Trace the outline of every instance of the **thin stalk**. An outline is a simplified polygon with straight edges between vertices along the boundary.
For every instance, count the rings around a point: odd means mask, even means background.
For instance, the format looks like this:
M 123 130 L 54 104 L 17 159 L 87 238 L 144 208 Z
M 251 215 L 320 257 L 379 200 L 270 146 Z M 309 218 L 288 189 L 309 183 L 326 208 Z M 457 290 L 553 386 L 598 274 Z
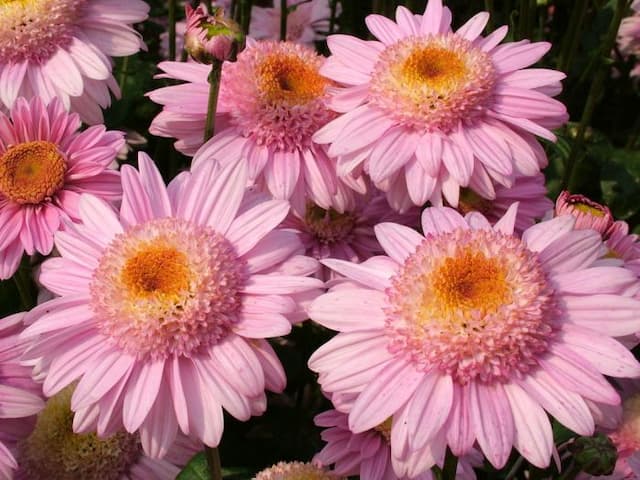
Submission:
M 215 119 L 219 91 L 222 66 L 222 61 L 214 60 L 211 71 L 208 78 L 209 86 L 209 92 L 207 112 L 204 135 L 204 142 L 208 141 L 214 135 Z
M 287 27 L 288 9 L 287 0 L 280 0 L 281 11 L 280 20 L 280 41 L 286 41 L 287 37 Z
M 589 0 L 576 0 L 577 4 L 573 7 L 570 22 L 562 44 L 557 66 L 560 71 L 568 72 L 579 44 L 582 28 L 589 4 Z
M 519 470 L 524 462 L 524 457 L 520 456 L 519 457 L 513 465 L 512 467 L 505 478 L 505 480 L 511 480 L 515 479 L 517 475 Z
M 530 5 L 529 0 L 520 0 L 520 8 L 518 20 L 517 38 L 520 39 L 526 38 L 529 22 L 530 10 Z
M 219 453 L 217 448 L 205 446 L 205 454 L 207 461 L 210 473 L 210 480 L 222 480 L 221 463 Z
M 451 451 L 447 446 L 447 448 L 444 463 L 442 470 L 442 480 L 455 480 L 456 478 L 458 459 Z
M 583 156 L 584 152 L 584 147 L 585 135 L 603 90 L 608 74 L 608 66 L 605 60 L 608 56 L 616 40 L 616 36 L 622 19 L 629 5 L 629 0 L 617 0 L 614 15 L 605 39 L 602 43 L 600 54 L 600 64 L 590 88 L 582 115 L 571 150 L 567 159 L 565 170 L 561 185 L 562 190 L 573 187 L 573 178 L 576 168 Z
M 336 22 L 337 8 L 338 0 L 331 0 L 330 9 L 330 18 L 329 29 L 328 33 L 333 35 L 335 28 Z
M 124 97 L 124 93 L 128 71 L 129 60 L 129 56 L 123 58 L 119 75 L 118 81 L 121 97 Z
M 21 302 L 22 306 L 24 310 L 30 310 L 36 305 L 36 301 L 33 281 L 31 277 L 31 269 L 28 262 L 23 261 L 13 277 Z
M 576 478 L 581 471 L 580 467 L 579 467 L 574 463 L 568 468 L 567 468 L 559 478 L 559 480 L 572 480 Z
M 236 9 L 236 20 L 240 25 L 245 35 L 249 35 L 250 22 L 251 18 L 252 0 L 239 0 L 239 3 Z
M 169 28 L 169 60 L 175 61 L 176 57 L 176 0 L 169 0 L 168 8 Z

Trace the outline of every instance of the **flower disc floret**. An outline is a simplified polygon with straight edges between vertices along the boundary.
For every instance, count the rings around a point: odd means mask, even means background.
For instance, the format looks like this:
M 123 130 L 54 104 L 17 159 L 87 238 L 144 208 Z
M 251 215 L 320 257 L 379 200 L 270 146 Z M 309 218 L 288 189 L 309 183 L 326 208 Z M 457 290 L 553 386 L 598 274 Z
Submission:
M 82 16 L 83 9 L 87 0 L 0 0 L 0 63 L 20 62 L 26 60 L 42 63 L 52 57 L 58 49 L 68 47 L 72 41 L 75 22 Z
M 25 439 L 18 444 L 20 471 L 24 478 L 53 478 L 57 480 L 74 480 L 79 478 L 109 480 L 117 480 L 127 473 L 132 465 L 136 463 L 142 453 L 138 436 L 123 432 L 118 432 L 108 438 L 100 439 L 95 433 L 77 434 L 73 432 L 73 413 L 70 407 L 72 388 L 67 388 L 47 401 L 45 408 L 40 412 L 33 432 Z
M 517 237 L 489 230 L 457 230 L 442 235 L 428 236 L 392 279 L 392 285 L 387 291 L 388 301 L 386 327 L 392 340 L 388 349 L 394 352 L 405 351 L 418 368 L 428 371 L 434 367 L 451 376 L 462 385 L 474 380 L 489 382 L 504 381 L 527 372 L 537 365 L 537 357 L 546 351 L 555 330 L 556 306 L 552 289 L 536 255 L 529 251 Z
M 496 79 L 495 69 L 489 55 L 466 39 L 452 33 L 444 35 L 406 38 L 390 46 L 381 53 L 372 73 L 369 91 L 371 103 L 384 111 L 402 125 L 414 128 L 422 133 L 437 131 L 448 133 L 456 128 L 461 121 L 469 122 L 484 111 L 484 106 L 489 102 Z
M 257 43 L 238 55 L 238 61 L 225 66 L 224 79 L 221 88 L 221 97 L 233 99 L 234 107 L 230 112 L 232 121 L 242 132 L 243 136 L 253 138 L 257 144 L 289 151 L 309 146 L 311 142 L 311 136 L 334 116 L 325 105 L 327 97 L 326 90 L 330 82 L 319 74 L 319 70 L 324 59 L 308 47 L 286 42 L 268 42 Z
M 106 249 L 97 268 L 91 285 L 92 307 L 98 318 L 100 331 L 132 355 L 166 358 L 174 354 L 190 356 L 223 339 L 235 322 L 241 305 L 239 290 L 245 284 L 245 264 L 238 259 L 233 246 L 222 236 L 210 228 L 196 225 L 182 219 L 166 218 L 149 221 L 135 226 L 115 237 Z
M 54 143 L 47 141 L 33 141 L 18 144 L 9 148 L 0 158 L 0 193 L 10 200 L 20 204 L 38 204 L 51 197 L 61 189 L 64 184 L 67 165 L 65 158 Z

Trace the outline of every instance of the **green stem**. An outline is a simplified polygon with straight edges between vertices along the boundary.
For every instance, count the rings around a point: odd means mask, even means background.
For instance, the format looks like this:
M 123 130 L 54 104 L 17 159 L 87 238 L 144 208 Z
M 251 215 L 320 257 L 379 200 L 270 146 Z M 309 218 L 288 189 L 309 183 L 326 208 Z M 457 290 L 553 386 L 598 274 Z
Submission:
M 169 30 L 169 60 L 175 61 L 176 57 L 176 0 L 169 0 L 168 8 Z
M 210 480 L 222 480 L 221 463 L 219 453 L 217 448 L 205 446 L 205 454 L 207 461 L 210 473 Z
M 28 261 L 28 256 L 25 262 L 24 258 L 20 266 L 13 277 L 21 302 L 23 309 L 28 310 L 32 309 L 36 304 L 35 290 L 31 274 L 31 268 Z
M 511 480 L 515 479 L 521 467 L 524 462 L 524 457 L 520 456 L 519 457 L 513 465 L 512 467 L 505 478 L 505 480 Z
M 458 459 L 451 451 L 447 446 L 447 448 L 444 463 L 442 470 L 442 480 L 455 480 L 456 478 Z
M 337 8 L 338 0 L 331 0 L 330 9 L 330 18 L 329 29 L 328 33 L 333 35 L 335 28 L 336 22 Z
M 280 0 L 281 11 L 280 20 L 280 41 L 286 41 L 287 37 L 287 25 L 288 9 L 287 0 Z
M 521 39 L 526 38 L 529 22 L 530 11 L 530 7 L 529 0 L 520 0 L 520 8 L 518 20 L 517 39 Z
M 568 72 L 574 57 L 580 41 L 581 31 L 588 8 L 589 0 L 577 0 L 577 4 L 573 7 L 570 22 L 565 36 L 563 40 L 557 66 L 560 71 Z
M 558 477 L 558 480 L 572 480 L 576 478 L 581 471 L 581 469 L 574 463 L 568 468 L 564 471 L 560 477 Z
M 214 135 L 215 119 L 220 83 L 222 65 L 222 61 L 214 60 L 211 71 L 208 78 L 209 86 L 209 92 L 207 112 L 204 135 L 204 142 L 208 141 Z
M 252 0 L 240 0 L 240 3 L 237 8 L 239 20 L 238 23 L 240 24 L 243 31 L 245 35 L 249 35 L 249 31 L 251 18 Z
M 573 187 L 574 175 L 576 168 L 584 154 L 584 148 L 585 134 L 593 116 L 594 112 L 602 93 L 609 71 L 606 60 L 616 40 L 616 36 L 622 19 L 629 5 L 629 0 L 617 0 L 615 13 L 604 41 L 601 45 L 601 51 L 599 52 L 600 64 L 590 88 L 582 115 L 569 156 L 567 160 L 561 186 L 562 190 Z
M 124 93 L 127 76 L 128 74 L 129 56 L 123 58 L 122 62 L 120 67 L 121 67 L 118 80 L 119 89 L 120 89 L 121 98 L 124 98 Z

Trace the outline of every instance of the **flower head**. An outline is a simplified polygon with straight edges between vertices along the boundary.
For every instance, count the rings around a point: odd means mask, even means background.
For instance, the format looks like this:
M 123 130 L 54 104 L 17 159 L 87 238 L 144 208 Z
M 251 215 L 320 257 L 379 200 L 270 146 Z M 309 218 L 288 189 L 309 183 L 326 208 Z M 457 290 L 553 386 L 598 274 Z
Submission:
M 599 232 L 604 236 L 614 223 L 613 215 L 607 206 L 599 204 L 582 195 L 572 194 L 563 190 L 556 201 L 555 210 L 555 215 L 573 215 L 576 219 L 575 228 L 580 229 L 590 228 Z
M 0 243 L 0 279 L 9 278 L 16 270 L 24 252 L 31 255 L 37 252 L 47 256 L 53 248 L 53 237 L 64 219 L 78 220 L 78 201 L 81 193 L 91 193 L 109 201 L 120 199 L 121 189 L 119 173 L 111 169 L 111 164 L 124 144 L 123 133 L 114 131 L 105 131 L 104 126 L 95 126 L 80 132 L 80 121 L 77 114 L 68 114 L 57 98 L 47 105 L 37 97 L 29 101 L 18 99 L 8 116 L 0 112 L 0 122 L 4 124 L 0 132 L 0 227 L 3 233 Z
M 109 480 L 127 479 L 134 480 L 146 480 L 150 478 L 161 480 L 173 480 L 180 470 L 177 465 L 184 465 L 196 449 L 183 438 L 172 447 L 171 458 L 166 460 L 151 459 L 144 455 L 137 435 L 121 431 L 106 438 L 100 438 L 94 433 L 73 433 L 73 414 L 70 405 L 73 388 L 68 387 L 49 399 L 38 414 L 37 421 L 31 432 L 19 440 L 16 445 L 18 468 L 15 476 L 16 480 L 51 478 L 63 479 L 90 478 Z
M 329 2 L 324 0 L 314 0 L 303 2 L 288 0 L 288 9 L 295 5 L 289 12 L 287 18 L 287 33 L 286 40 L 289 41 L 313 46 L 314 40 L 322 40 L 328 31 L 331 12 Z M 280 36 L 281 2 L 276 0 L 273 7 L 264 7 L 256 6 L 252 8 L 250 28 L 251 36 L 259 40 L 278 40 Z M 340 13 L 338 9 L 336 16 Z
M 78 112 L 84 121 L 90 123 L 102 123 L 102 108 L 106 108 L 110 102 L 109 90 L 119 96 L 119 89 L 111 73 L 112 63 L 109 56 L 129 56 L 144 48 L 140 35 L 130 26 L 147 18 L 149 6 L 141 0 L 133 0 L 123 3 L 106 0 L 6 0 L 0 3 L 0 105 L 11 109 L 18 97 L 40 96 L 47 102 L 56 97 L 60 98 L 64 106 Z
M 232 20 L 224 17 L 224 9 L 220 7 L 214 7 L 213 15 L 208 15 L 204 4 L 199 5 L 195 10 L 188 3 L 185 7 L 187 19 L 187 24 L 184 36 L 184 47 L 193 59 L 201 63 L 209 64 L 215 61 L 221 62 L 230 58 L 235 45 L 239 46 L 243 39 L 243 34 L 239 25 Z
M 335 171 L 335 162 L 327 156 L 325 147 L 317 145 L 312 139 L 313 134 L 335 116 L 327 107 L 330 82 L 318 73 L 324 59 L 308 47 L 288 42 L 252 42 L 238 57 L 236 62 L 224 64 L 218 110 L 227 127 L 221 130 L 195 154 L 193 165 L 211 161 L 223 164 L 231 162 L 244 162 L 248 164 L 250 181 L 263 185 L 277 199 L 309 198 L 324 208 L 329 208 L 331 197 L 337 194 L 338 184 Z
M 41 386 L 32 380 L 30 369 L 20 364 L 20 358 L 26 347 L 26 342 L 20 340 L 19 335 L 24 328 L 23 321 L 24 313 L 4 317 L 0 322 L 0 472 L 0 476 L 7 479 L 11 479 L 17 466 L 15 455 L 16 443 L 30 432 L 35 422 L 35 416 L 43 407 Z
M 253 480 L 341 480 L 340 478 L 325 470 L 310 463 L 294 462 L 279 462 L 279 463 L 258 473 Z
M 124 193 L 119 215 L 97 198 L 86 194 L 80 198 L 80 223 L 56 234 L 56 245 L 62 256 L 43 262 L 39 281 L 58 296 L 29 312 L 30 325 L 23 335 L 34 340 L 24 360 L 36 362 L 44 375 L 44 394 L 51 396 L 78 380 L 70 405 L 75 412 L 74 425 L 94 424 L 99 437 L 124 429 L 131 434 L 139 430 L 142 447 L 150 457 L 165 456 L 179 431 L 214 447 L 219 443 L 223 428 L 223 408 L 242 421 L 266 408 L 265 390 L 282 391 L 285 383 L 284 373 L 265 337 L 287 334 L 300 313 L 302 303 L 314 297 L 323 283 L 308 276 L 319 268 L 314 260 L 296 255 L 303 249 L 295 233 L 275 229 L 289 211 L 286 201 L 244 199 L 247 174 L 243 165 L 219 168 L 209 164 L 179 176 L 166 188 L 154 163 L 141 153 L 138 171 L 127 165 L 122 170 Z
M 438 0 L 430 0 L 423 16 L 415 15 L 402 6 L 396 11 L 396 23 L 378 15 L 367 16 L 367 25 L 378 41 L 365 41 L 345 35 L 330 36 L 327 43 L 332 53 L 320 72 L 342 86 L 332 97 L 330 105 L 342 114 L 313 136 L 318 143 L 330 144 L 329 155 L 338 156 L 338 173 L 342 175 L 363 168 L 378 187 L 387 192 L 391 205 L 397 209 L 405 208 L 408 201 L 420 206 L 429 201 L 440 205 L 443 197 L 450 205 L 457 207 L 460 188 L 476 183 L 494 182 L 510 188 L 516 175 L 536 175 L 547 159 L 534 134 L 553 141 L 556 136 L 549 130 L 563 124 L 568 117 L 564 105 L 550 97 L 560 92 L 563 73 L 550 70 L 525 68 L 538 61 L 550 48 L 549 43 L 524 41 L 499 45 L 508 31 L 505 26 L 485 37 L 480 35 L 490 16 L 485 12 L 479 13 L 456 31 L 451 31 L 451 12 Z
M 335 410 L 330 410 L 317 415 L 314 420 L 316 425 L 327 428 L 321 433 L 323 440 L 328 444 L 314 458 L 314 462 L 327 467 L 334 465 L 333 470 L 336 474 L 347 476 L 359 476 L 364 479 L 378 478 L 389 480 L 401 480 L 415 478 L 419 474 L 421 479 L 428 480 L 434 478 L 429 471 L 422 473 L 424 460 L 428 462 L 431 456 L 429 447 L 413 452 L 404 452 L 404 458 L 391 457 L 391 439 L 392 419 L 390 418 L 369 430 L 359 433 L 355 433 L 348 429 L 348 414 Z M 476 477 L 472 466 L 478 463 L 478 452 L 474 451 L 472 455 L 460 458 L 457 467 L 457 478 L 465 480 L 475 480 Z M 393 464 L 404 465 L 409 475 L 401 478 L 394 471 Z M 437 459 L 437 463 L 441 466 L 443 459 Z
M 403 215 L 391 210 L 383 193 L 371 188 L 366 194 L 360 194 L 341 185 L 339 194 L 333 197 L 331 206 L 327 209 L 309 201 L 299 210 L 294 208 L 282 225 L 299 231 L 308 256 L 318 259 L 335 258 L 357 262 L 363 261 L 372 256 L 384 253 L 376 238 L 373 229 L 374 225 L 383 221 L 391 221 L 410 226 L 417 226 L 420 210 L 413 208 Z M 324 266 L 321 271 L 321 278 L 328 279 L 333 278 L 333 272 Z
M 531 226 L 520 236 L 514 234 L 516 204 L 493 226 L 477 212 L 464 218 L 450 208 L 427 208 L 422 217 L 423 236 L 408 228 L 387 222 L 376 226 L 376 236 L 388 256 L 373 257 L 359 265 L 333 259 L 322 262 L 348 279 L 315 300 L 308 311 L 313 320 L 341 332 L 312 355 L 308 365 L 318 373 L 322 389 L 333 396 L 351 395 L 351 401 L 342 401 L 335 407 L 349 413 L 348 428 L 357 434 L 366 431 L 392 417 L 391 447 L 394 458 L 431 446 L 431 460 L 422 465 L 426 470 L 443 455 L 446 445 L 458 456 L 468 453 L 476 440 L 487 459 L 497 468 L 504 466 L 514 445 L 529 462 L 544 469 L 550 462 L 553 438 L 547 413 L 581 436 L 593 434 L 594 418 L 586 402 L 615 405 L 621 400 L 604 376 L 631 377 L 640 375 L 640 365 L 626 348 L 614 338 L 635 333 L 640 328 L 640 302 L 632 296 L 638 288 L 636 276 L 626 268 L 597 265 L 606 251 L 598 232 L 574 229 L 574 219 L 567 215 Z M 397 476 L 407 475 L 406 465 L 394 465 Z

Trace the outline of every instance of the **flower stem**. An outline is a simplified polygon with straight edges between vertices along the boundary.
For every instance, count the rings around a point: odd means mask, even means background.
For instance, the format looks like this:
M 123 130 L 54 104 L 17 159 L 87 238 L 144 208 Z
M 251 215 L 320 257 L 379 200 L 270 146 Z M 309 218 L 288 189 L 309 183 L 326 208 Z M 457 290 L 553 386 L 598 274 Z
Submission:
M 23 310 L 31 310 L 36 304 L 35 294 L 33 281 L 31 275 L 31 268 L 29 264 L 28 257 L 25 257 L 13 277 L 14 282 L 18 291 Z
M 589 3 L 589 0 L 577 0 L 577 5 L 571 10 L 573 10 L 567 32 L 563 40 L 557 66 L 559 70 L 567 73 L 569 70 L 580 40 L 581 28 L 584 22 Z
M 176 0 L 169 0 L 168 8 L 169 30 L 169 61 L 175 61 L 176 57 Z
M 128 71 L 129 60 L 129 56 L 122 58 L 122 62 L 120 65 L 120 72 L 118 78 L 118 84 L 120 91 L 120 95 L 122 99 L 124 97 L 124 93 Z
M 447 448 L 444 463 L 442 470 L 442 480 L 456 480 L 458 458 L 454 455 L 448 447 Z
M 288 9 L 287 0 L 280 0 L 281 9 L 280 24 L 280 41 L 286 41 L 287 35 L 287 25 Z
M 212 64 L 212 68 L 208 78 L 209 86 L 209 92 L 207 112 L 204 135 L 204 142 L 208 141 L 214 134 L 215 120 L 222 68 L 222 62 L 218 60 L 214 60 Z
M 222 480 L 221 463 L 218 448 L 214 447 L 205 446 L 205 454 L 210 473 L 210 480 Z
M 565 169 L 561 185 L 561 190 L 569 189 L 571 191 L 574 186 L 574 174 L 577 166 L 584 155 L 584 147 L 585 135 L 594 113 L 596 107 L 601 97 L 608 74 L 609 70 L 606 60 L 616 40 L 616 36 L 622 19 L 629 5 L 629 0 L 617 0 L 615 12 L 605 39 L 601 45 L 601 50 L 599 53 L 600 64 L 595 75 L 588 94 L 572 147 L 566 162 Z

